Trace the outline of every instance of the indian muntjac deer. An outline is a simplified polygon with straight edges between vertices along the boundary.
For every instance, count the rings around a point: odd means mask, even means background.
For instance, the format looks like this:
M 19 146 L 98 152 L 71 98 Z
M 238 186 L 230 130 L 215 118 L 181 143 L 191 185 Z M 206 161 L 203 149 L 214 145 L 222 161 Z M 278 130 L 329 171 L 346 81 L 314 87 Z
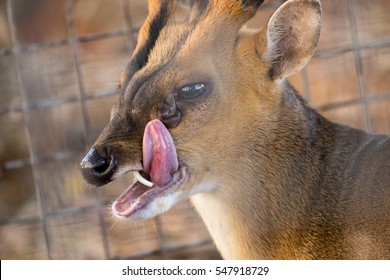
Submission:
M 111 113 L 111 119 L 81 164 L 84 180 L 95 186 L 105 185 L 132 170 L 137 180 L 112 204 L 112 211 L 117 216 L 134 220 L 151 218 L 168 210 L 178 202 L 190 198 L 207 227 L 222 256 L 228 259 L 390 259 L 390 137 L 383 135 L 372 135 L 360 130 L 333 123 L 320 115 L 305 102 L 285 79 L 304 67 L 313 54 L 319 38 L 321 22 L 321 6 L 319 0 L 289 0 L 279 7 L 263 30 L 249 30 L 244 25 L 256 12 L 263 1 L 247 0 L 195 0 L 188 4 L 177 0 L 149 0 L 149 14 L 140 31 L 137 46 L 120 80 L 121 94 Z

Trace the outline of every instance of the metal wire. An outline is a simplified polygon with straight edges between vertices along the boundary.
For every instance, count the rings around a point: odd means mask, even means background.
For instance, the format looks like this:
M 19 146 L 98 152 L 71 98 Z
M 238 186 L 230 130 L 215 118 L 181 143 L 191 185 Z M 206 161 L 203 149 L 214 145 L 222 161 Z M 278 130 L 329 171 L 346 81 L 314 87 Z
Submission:
M 43 234 L 44 236 L 48 259 L 51 259 L 51 247 L 47 223 L 47 213 L 43 190 L 41 174 L 38 165 L 38 156 L 36 150 L 35 142 L 32 136 L 33 134 L 33 128 L 31 120 L 30 103 L 28 98 L 27 89 L 23 75 L 23 71 L 22 71 L 24 64 L 19 41 L 16 29 L 16 24 L 14 16 L 13 6 L 11 0 L 7 0 L 7 14 L 11 30 L 11 38 L 14 48 L 13 50 L 16 55 L 17 71 L 17 77 L 21 85 L 21 89 L 23 108 L 27 126 L 28 134 L 27 138 L 28 140 L 28 146 L 30 154 L 30 161 L 33 168 L 33 172 L 36 195 L 38 204 L 40 211 L 40 219 L 43 225 Z
M 87 111 L 86 98 L 86 94 L 83 80 L 83 76 L 81 70 L 81 63 L 79 51 L 78 46 L 78 41 L 76 33 L 74 16 L 73 13 L 73 0 L 66 0 L 67 22 L 69 33 L 69 39 L 72 51 L 73 57 L 74 62 L 76 67 L 77 79 L 80 97 L 80 101 L 82 112 L 83 119 L 84 123 L 84 135 L 86 146 L 86 152 L 91 145 L 89 132 L 90 130 L 90 123 Z M 104 255 L 106 259 L 110 258 L 109 248 L 109 244 L 107 234 L 106 227 L 104 219 L 102 206 L 103 206 L 100 190 L 96 188 L 96 196 L 97 202 L 96 207 L 98 212 L 98 216 L 101 229 L 101 233 L 103 237 L 103 241 Z
M 352 42 L 353 40 L 354 58 L 355 63 L 357 78 L 358 78 L 359 92 L 361 101 L 362 109 L 364 120 L 365 129 L 369 132 L 372 130 L 371 125 L 370 117 L 368 111 L 368 104 L 366 96 L 365 83 L 363 77 L 363 73 L 361 57 L 361 52 L 357 29 L 357 25 L 355 15 L 355 1 L 349 0 L 348 3 L 348 7 L 349 19 L 351 26 Z

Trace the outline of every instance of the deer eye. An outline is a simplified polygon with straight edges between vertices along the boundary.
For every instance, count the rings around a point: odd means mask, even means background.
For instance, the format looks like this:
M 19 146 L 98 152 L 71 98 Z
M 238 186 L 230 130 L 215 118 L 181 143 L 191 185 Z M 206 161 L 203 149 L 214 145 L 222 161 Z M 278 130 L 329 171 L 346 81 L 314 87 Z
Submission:
M 195 83 L 197 84 L 193 84 L 185 86 L 178 90 L 178 95 L 179 99 L 186 100 L 191 100 L 196 98 L 203 94 L 206 90 L 206 85 L 203 83 Z

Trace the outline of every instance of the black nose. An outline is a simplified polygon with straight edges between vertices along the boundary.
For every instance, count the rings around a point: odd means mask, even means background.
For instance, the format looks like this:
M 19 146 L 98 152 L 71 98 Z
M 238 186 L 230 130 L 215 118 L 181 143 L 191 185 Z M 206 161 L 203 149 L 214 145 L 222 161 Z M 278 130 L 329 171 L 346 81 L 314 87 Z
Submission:
M 106 150 L 98 151 L 95 147 L 88 152 L 88 153 L 82 161 L 81 164 L 81 168 L 84 179 L 90 184 L 97 186 L 104 185 L 108 183 L 113 180 L 111 178 L 115 171 L 117 166 L 117 162 L 114 157 L 109 156 Z

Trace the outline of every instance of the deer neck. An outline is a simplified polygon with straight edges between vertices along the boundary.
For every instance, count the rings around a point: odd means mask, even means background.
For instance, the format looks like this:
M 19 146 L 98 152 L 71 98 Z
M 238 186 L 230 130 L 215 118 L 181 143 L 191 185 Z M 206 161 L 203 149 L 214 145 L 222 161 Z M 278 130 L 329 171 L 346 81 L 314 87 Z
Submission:
M 329 122 L 307 106 L 303 100 L 287 85 L 284 90 L 280 104 L 278 120 L 275 121 L 273 128 L 264 135 L 261 128 L 251 139 L 254 143 L 241 143 L 240 147 L 247 147 L 246 151 L 239 151 L 246 156 L 237 157 L 232 164 L 232 170 L 222 174 L 219 184 L 213 191 L 199 194 L 192 197 L 193 203 L 206 225 L 223 257 L 229 259 L 305 258 L 304 249 L 299 252 L 295 249 L 301 246 L 306 230 L 304 225 L 310 214 L 302 204 L 310 205 L 312 188 L 319 185 L 321 180 L 321 174 L 326 168 L 324 160 L 315 160 L 331 156 L 334 139 L 332 135 L 333 124 Z

